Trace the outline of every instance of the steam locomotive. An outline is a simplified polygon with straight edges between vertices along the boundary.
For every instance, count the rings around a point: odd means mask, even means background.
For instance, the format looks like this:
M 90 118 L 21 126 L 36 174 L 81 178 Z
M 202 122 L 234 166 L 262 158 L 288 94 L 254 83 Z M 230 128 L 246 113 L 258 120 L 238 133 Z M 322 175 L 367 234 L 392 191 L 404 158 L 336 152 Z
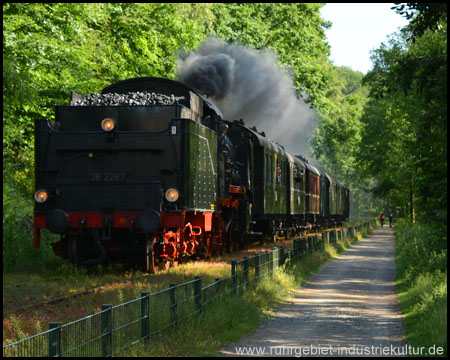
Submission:
M 69 106 L 57 106 L 54 123 L 44 119 L 35 119 L 35 174 L 34 247 L 40 247 L 40 229 L 46 229 L 60 236 L 60 241 L 53 245 L 53 252 L 77 265 L 87 266 L 121 258 L 142 261 L 148 272 L 156 272 L 194 257 L 209 257 L 242 246 L 254 235 L 275 236 L 282 231 L 294 234 L 312 226 L 332 225 L 349 219 L 349 190 L 323 171 L 316 168 L 300 156 L 294 156 L 256 130 L 246 127 L 242 120 L 226 121 L 217 107 L 203 94 L 179 82 L 160 78 L 142 77 L 119 82 L 104 88 L 97 98 L 88 99 L 73 93 Z

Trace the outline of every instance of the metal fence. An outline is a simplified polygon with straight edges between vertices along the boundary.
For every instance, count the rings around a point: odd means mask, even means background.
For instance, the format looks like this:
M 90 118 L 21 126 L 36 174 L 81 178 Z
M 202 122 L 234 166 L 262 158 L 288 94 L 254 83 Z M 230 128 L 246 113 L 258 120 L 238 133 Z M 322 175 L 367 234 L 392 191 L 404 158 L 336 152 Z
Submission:
M 169 288 L 155 293 L 143 292 L 139 298 L 114 306 L 108 304 L 102 305 L 101 311 L 81 319 L 65 324 L 54 322 L 49 324 L 49 330 L 3 347 L 3 357 L 38 357 L 71 356 L 81 357 L 92 356 L 112 356 L 137 343 L 152 336 L 156 335 L 188 318 L 199 315 L 205 307 L 225 296 L 231 295 L 235 296 L 243 294 L 245 287 L 251 284 L 256 284 L 261 278 L 269 276 L 282 266 L 287 266 L 292 260 L 301 259 L 305 255 L 324 248 L 325 244 L 334 244 L 345 237 L 354 235 L 356 231 L 361 232 L 369 229 L 370 223 L 365 223 L 354 227 L 323 232 L 322 237 L 310 236 L 293 240 L 293 249 L 285 251 L 284 247 L 278 247 L 239 261 L 232 261 L 230 277 L 222 279 L 218 278 L 212 283 L 202 288 L 202 278 L 197 276 L 194 280 L 180 284 L 171 284 Z

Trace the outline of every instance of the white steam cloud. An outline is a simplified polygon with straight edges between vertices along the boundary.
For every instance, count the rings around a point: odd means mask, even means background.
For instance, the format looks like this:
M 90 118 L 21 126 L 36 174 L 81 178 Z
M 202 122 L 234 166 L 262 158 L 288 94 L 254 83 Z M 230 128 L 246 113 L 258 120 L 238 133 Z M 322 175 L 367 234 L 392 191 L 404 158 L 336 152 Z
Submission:
M 291 79 L 278 66 L 276 62 L 277 56 L 274 52 L 261 53 L 245 47 L 226 43 L 216 38 L 207 38 L 196 51 L 192 51 L 177 61 L 177 74 L 178 80 L 206 95 L 218 106 L 227 120 L 234 120 L 243 119 L 247 127 L 256 126 L 259 132 L 264 131 L 267 137 L 284 146 L 291 155 L 300 153 L 306 155 L 308 151 L 308 138 L 317 126 L 316 114 L 314 110 L 300 98 L 296 96 Z

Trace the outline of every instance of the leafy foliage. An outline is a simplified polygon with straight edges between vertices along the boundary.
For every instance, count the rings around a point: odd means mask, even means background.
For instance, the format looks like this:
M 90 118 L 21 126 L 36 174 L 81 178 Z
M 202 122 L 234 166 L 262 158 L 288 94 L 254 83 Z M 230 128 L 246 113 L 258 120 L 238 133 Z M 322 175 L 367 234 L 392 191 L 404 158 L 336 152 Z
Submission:
M 361 84 L 363 74 L 344 67 L 333 68 L 330 74 L 334 77 L 326 94 L 326 101 L 321 105 L 319 113 L 321 119 L 312 143 L 314 153 L 325 170 L 350 188 L 350 213 L 352 218 L 359 218 L 376 215 L 379 205 L 370 192 L 370 179 L 365 179 L 360 176 L 357 160 L 357 153 L 361 140 L 361 125 L 360 121 L 367 103 L 368 89 Z
M 374 68 L 364 77 L 364 83 L 370 87 L 370 101 L 361 120 L 364 125 L 363 135 L 359 153 L 360 164 L 366 175 L 378 178 L 377 193 L 388 198 L 401 209 L 406 202 L 409 214 L 414 219 L 416 209 L 420 217 L 446 224 L 446 179 L 447 163 L 446 159 L 447 127 L 446 115 L 447 109 L 447 74 L 446 23 L 442 23 L 441 31 L 427 31 L 413 42 L 408 42 L 404 36 L 393 37 L 388 44 L 384 44 L 373 53 Z
M 416 37 L 422 36 L 426 30 L 435 30 L 439 29 L 439 24 L 441 20 L 446 21 L 447 17 L 447 3 L 407 3 L 405 4 L 395 3 L 396 6 L 392 7 L 397 13 L 405 17 L 406 19 L 411 20 L 410 24 L 404 28 L 404 32 L 409 32 L 412 34 L 408 39 L 414 41 Z

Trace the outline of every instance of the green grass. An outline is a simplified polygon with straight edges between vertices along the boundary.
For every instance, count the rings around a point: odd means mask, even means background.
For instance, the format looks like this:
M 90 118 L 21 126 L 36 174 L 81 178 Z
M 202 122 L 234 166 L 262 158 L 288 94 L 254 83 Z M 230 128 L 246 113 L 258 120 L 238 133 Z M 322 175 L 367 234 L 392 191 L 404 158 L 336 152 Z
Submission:
M 211 356 L 218 355 L 216 351 L 226 344 L 238 340 L 244 335 L 258 327 L 262 318 L 266 317 L 271 308 L 286 297 L 293 285 L 289 276 L 281 272 L 276 272 L 272 280 L 268 278 L 262 279 L 258 286 L 248 291 L 241 297 L 226 297 L 218 302 L 206 308 L 203 314 L 199 318 L 187 320 L 174 329 L 167 331 L 158 337 L 151 338 L 150 343 L 141 343 L 116 356 L 136 356 L 140 357 L 157 356 Z
M 401 309 L 405 316 L 404 324 L 405 336 L 407 344 L 417 348 L 423 347 L 427 349 L 431 347 L 443 347 L 445 356 L 447 352 L 447 263 L 446 236 L 444 232 L 431 226 L 413 225 L 402 219 L 396 226 L 396 248 L 397 284 Z

